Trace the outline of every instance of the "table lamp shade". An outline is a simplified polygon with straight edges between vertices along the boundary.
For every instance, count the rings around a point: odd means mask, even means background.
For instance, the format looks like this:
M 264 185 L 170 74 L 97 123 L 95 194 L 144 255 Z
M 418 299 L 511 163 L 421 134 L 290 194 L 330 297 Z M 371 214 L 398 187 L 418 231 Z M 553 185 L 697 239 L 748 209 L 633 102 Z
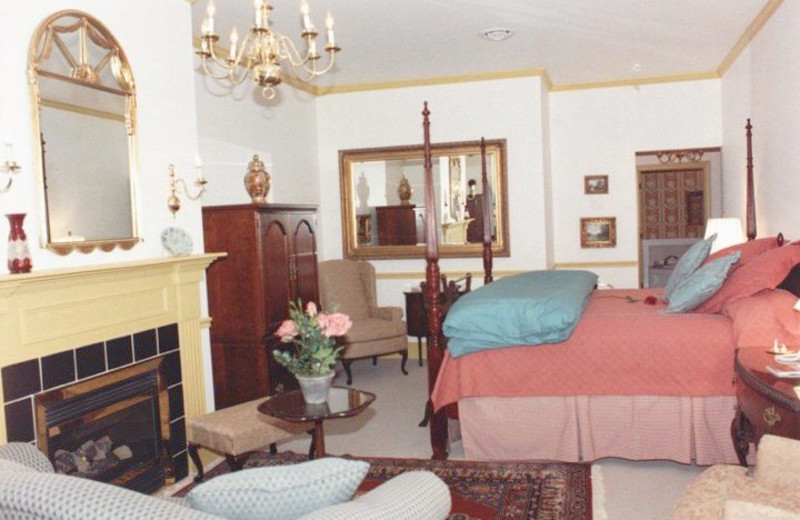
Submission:
M 712 244 L 710 254 L 736 244 L 743 243 L 745 240 L 740 219 L 738 218 L 712 218 L 707 220 L 705 235 L 705 239 L 716 233 L 717 237 Z

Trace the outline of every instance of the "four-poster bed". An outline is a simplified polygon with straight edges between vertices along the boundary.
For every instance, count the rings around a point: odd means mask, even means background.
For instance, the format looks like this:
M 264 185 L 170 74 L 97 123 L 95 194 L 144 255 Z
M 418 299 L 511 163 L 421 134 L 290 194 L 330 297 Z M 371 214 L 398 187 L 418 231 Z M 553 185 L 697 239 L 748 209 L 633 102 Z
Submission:
M 426 280 L 424 291 L 429 317 L 428 370 L 429 406 L 434 412 L 429 424 L 433 458 L 447 458 L 448 416 L 454 416 L 456 402 L 466 457 L 480 459 L 552 459 L 570 461 L 615 457 L 634 459 L 666 459 L 703 464 L 737 461 L 728 430 L 734 416 L 735 398 L 732 382 L 734 352 L 749 323 L 732 324 L 732 318 L 717 314 L 663 314 L 664 305 L 651 305 L 659 290 L 594 290 L 572 335 L 565 342 L 535 346 L 511 346 L 456 356 L 447 349 L 441 326 L 447 309 L 461 293 L 457 290 L 442 291 L 430 155 L 430 113 L 425 102 L 423 119 L 426 214 Z M 747 236 L 752 240 L 755 236 L 751 135 L 751 126 L 748 119 Z M 490 203 L 484 209 L 483 251 L 484 285 L 492 282 L 492 267 Z M 783 245 L 782 237 L 776 237 L 768 247 Z M 484 194 L 490 188 L 483 177 Z

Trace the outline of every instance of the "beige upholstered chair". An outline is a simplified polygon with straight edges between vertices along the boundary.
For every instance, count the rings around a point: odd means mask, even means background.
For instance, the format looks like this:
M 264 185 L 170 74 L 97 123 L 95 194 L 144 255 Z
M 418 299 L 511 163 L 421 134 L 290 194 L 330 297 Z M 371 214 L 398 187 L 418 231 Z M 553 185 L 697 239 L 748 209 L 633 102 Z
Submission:
M 790 520 L 800 520 L 800 441 L 765 434 L 760 441 L 756 458 L 756 467 L 750 476 L 747 468 L 730 465 L 715 465 L 703 472 L 687 489 L 674 510 L 672 520 L 701 520 L 713 519 L 738 520 L 764 518 Z
M 398 307 L 376 307 L 376 287 L 374 267 L 367 261 L 332 260 L 319 263 L 320 296 L 322 307 L 327 311 L 334 310 L 348 314 L 354 325 L 343 338 L 344 348 L 342 355 L 342 360 L 347 376 L 347 385 L 353 383 L 350 365 L 354 360 L 372 358 L 375 364 L 377 356 L 396 353 L 402 355 L 401 370 L 407 375 L 406 366 L 408 354 L 407 330 L 402 309 Z

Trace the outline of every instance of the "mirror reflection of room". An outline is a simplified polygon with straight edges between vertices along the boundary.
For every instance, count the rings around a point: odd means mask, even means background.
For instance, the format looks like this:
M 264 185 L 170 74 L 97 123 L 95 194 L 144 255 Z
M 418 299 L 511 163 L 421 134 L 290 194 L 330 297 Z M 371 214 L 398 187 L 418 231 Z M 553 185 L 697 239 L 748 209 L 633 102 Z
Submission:
M 359 244 L 374 246 L 401 245 L 419 245 L 425 242 L 423 172 L 423 162 L 421 158 L 406 158 L 397 160 L 353 162 L 352 190 L 355 195 L 355 205 Z M 440 213 L 441 224 L 438 238 L 442 244 L 461 245 L 471 243 L 479 244 L 483 241 L 482 228 L 484 197 L 481 180 L 481 157 L 479 153 L 467 153 L 458 155 L 446 155 L 435 158 L 433 164 L 434 190 Z M 488 161 L 487 173 L 490 180 L 494 174 L 492 161 Z M 492 215 L 496 210 L 496 204 L 492 201 Z
M 423 258 L 427 232 L 423 153 L 422 145 L 339 150 L 343 248 L 344 258 L 362 259 Z M 506 139 L 485 140 L 485 158 L 481 153 L 481 140 L 431 144 L 431 166 L 434 208 L 437 216 L 437 237 L 445 257 L 481 257 L 484 237 L 483 219 L 490 218 L 489 240 L 495 256 L 508 256 L 510 251 L 506 183 Z M 483 179 L 484 161 L 486 174 L 486 187 Z

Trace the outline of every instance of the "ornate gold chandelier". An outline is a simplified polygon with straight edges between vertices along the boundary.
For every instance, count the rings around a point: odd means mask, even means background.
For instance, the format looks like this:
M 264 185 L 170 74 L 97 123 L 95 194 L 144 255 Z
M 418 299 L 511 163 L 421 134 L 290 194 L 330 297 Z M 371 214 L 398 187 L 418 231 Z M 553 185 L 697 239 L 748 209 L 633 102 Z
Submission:
M 303 82 L 309 82 L 318 76 L 330 71 L 334 64 L 335 55 L 340 49 L 336 44 L 333 28 L 333 18 L 329 12 L 325 20 L 327 41 L 324 50 L 330 54 L 327 66 L 320 67 L 321 56 L 317 48 L 316 40 L 318 33 L 310 18 L 308 1 L 301 0 L 302 28 L 301 37 L 305 42 L 305 52 L 301 54 L 293 42 L 287 37 L 271 29 L 269 15 L 273 8 L 264 0 L 254 0 L 255 17 L 252 25 L 244 41 L 240 43 L 238 33 L 235 27 L 230 31 L 230 46 L 226 56 L 220 54 L 216 47 L 219 37 L 215 32 L 215 6 L 213 0 L 209 0 L 206 11 L 207 16 L 201 25 L 200 48 L 197 52 L 201 58 L 203 71 L 208 75 L 218 80 L 228 79 L 233 85 L 239 85 L 251 72 L 253 81 L 262 88 L 262 94 L 267 100 L 275 97 L 274 87 L 282 82 L 281 60 L 288 62 L 295 76 Z

